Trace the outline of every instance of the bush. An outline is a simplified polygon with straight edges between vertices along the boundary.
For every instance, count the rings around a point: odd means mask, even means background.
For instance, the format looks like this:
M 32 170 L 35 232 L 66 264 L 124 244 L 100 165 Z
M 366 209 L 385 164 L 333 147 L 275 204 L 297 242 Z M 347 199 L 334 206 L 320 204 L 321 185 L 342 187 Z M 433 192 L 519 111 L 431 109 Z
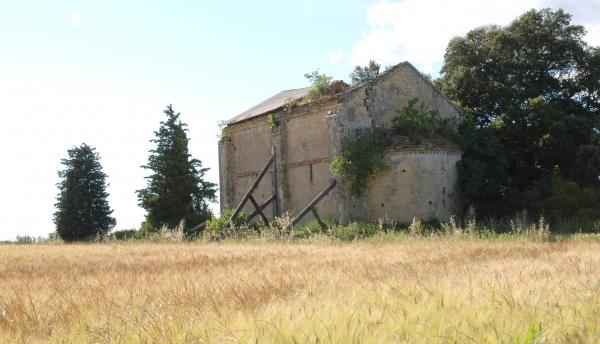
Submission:
M 114 239 L 122 241 L 132 240 L 132 239 L 136 238 L 137 231 L 134 229 L 130 229 L 128 230 L 120 230 L 116 231 L 111 234 Z
M 392 139 L 390 131 L 386 128 L 368 128 L 359 133 L 357 136 L 343 143 L 342 154 L 335 155 L 330 166 L 331 171 L 340 175 L 344 183 L 348 185 L 352 194 L 355 196 L 361 196 L 366 189 L 368 177 L 373 173 L 387 170 L 388 167 L 384 159 L 386 150 L 392 146 Z
M 267 117 L 267 122 L 272 131 L 276 131 L 280 124 L 279 119 L 276 118 L 273 114 L 269 114 Z
M 414 138 L 421 136 L 430 137 L 435 134 L 448 138 L 453 138 L 456 131 L 456 123 L 450 119 L 440 119 L 437 111 L 430 110 L 426 104 L 417 98 L 412 98 L 404 108 L 398 112 L 400 114 L 392 119 L 395 131 L 405 131 L 410 138 Z
M 313 237 L 313 236 L 326 234 L 332 228 L 337 225 L 330 219 L 324 218 L 326 219 L 322 219 L 326 226 L 325 230 L 316 219 L 310 221 L 304 224 L 299 226 L 295 226 L 293 229 L 293 234 L 294 238 L 301 239 L 305 239 Z
M 372 236 L 378 232 L 377 226 L 373 223 L 352 222 L 346 225 L 341 225 L 330 227 L 329 231 L 328 231 L 330 235 L 338 239 L 345 241 L 350 241 L 354 240 L 361 239 Z
M 227 223 L 235 211 L 232 209 L 226 209 L 217 217 L 213 216 L 208 220 L 206 224 L 206 228 L 207 232 L 214 236 L 220 236 L 224 235 L 227 229 Z M 240 212 L 233 221 L 234 226 L 239 226 L 246 222 L 246 215 L 242 212 Z
M 333 77 L 323 74 L 319 74 L 319 70 L 316 70 L 311 73 L 308 73 L 304 75 L 310 82 L 312 86 L 307 95 L 306 98 L 310 100 L 315 100 L 323 96 L 331 93 L 331 88 L 330 88 Z

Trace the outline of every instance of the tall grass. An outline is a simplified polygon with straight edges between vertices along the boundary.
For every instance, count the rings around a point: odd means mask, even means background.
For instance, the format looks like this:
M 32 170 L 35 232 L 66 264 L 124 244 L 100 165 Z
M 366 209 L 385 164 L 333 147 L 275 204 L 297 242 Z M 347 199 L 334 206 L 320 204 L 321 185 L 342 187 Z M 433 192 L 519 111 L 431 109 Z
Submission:
M 542 342 L 587 343 L 600 342 L 600 242 L 581 235 L 558 241 L 537 240 L 533 237 L 524 237 L 520 240 L 482 240 L 467 233 L 466 227 L 448 224 L 444 231 L 452 231 L 453 235 L 404 233 L 400 241 L 366 240 L 350 243 L 321 241 L 319 245 L 286 242 L 206 243 L 117 243 L 42 245 L 4 245 L 0 252 L 0 313 L 0 342 L 92 342 L 96 343 L 151 342 L 331 343 L 448 342 L 500 342 L 523 343 Z M 381 231 L 370 237 L 401 234 Z

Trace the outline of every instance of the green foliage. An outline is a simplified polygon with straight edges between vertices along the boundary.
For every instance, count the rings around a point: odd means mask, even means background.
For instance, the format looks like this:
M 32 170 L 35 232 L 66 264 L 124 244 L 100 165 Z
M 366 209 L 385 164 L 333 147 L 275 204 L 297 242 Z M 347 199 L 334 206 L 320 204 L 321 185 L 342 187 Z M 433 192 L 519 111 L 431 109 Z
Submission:
M 303 74 L 308 79 L 312 86 L 307 95 L 306 98 L 310 100 L 315 100 L 323 96 L 331 93 L 330 85 L 333 78 L 324 74 L 320 74 L 318 70 L 316 70 L 311 73 Z
M 600 186 L 600 75 L 600 53 L 597 48 L 590 48 L 583 40 L 585 32 L 583 27 L 570 24 L 571 16 L 561 10 L 529 10 L 506 27 L 490 26 L 474 29 L 465 36 L 454 38 L 447 47 L 443 69 L 438 84 L 446 95 L 465 109 L 463 122 L 458 137 L 464 156 L 458 167 L 459 185 L 464 204 L 476 206 L 479 217 L 507 216 L 521 209 L 540 211 L 549 205 L 547 198 L 552 196 L 542 186 L 552 185 L 554 167 L 559 167 L 560 176 L 573 192 L 578 193 L 576 185 L 582 190 L 599 190 Z M 552 206 L 553 211 L 568 214 L 575 214 L 567 209 L 571 203 L 564 200 Z
M 418 98 L 413 98 L 408 101 L 408 104 L 399 113 L 399 115 L 393 118 L 392 122 L 395 127 L 399 129 L 405 129 L 409 137 L 424 136 L 432 136 L 436 129 L 437 119 L 437 112 L 429 109 L 424 102 L 419 102 Z
M 372 223 L 350 222 L 349 224 L 330 227 L 329 232 L 333 237 L 339 239 L 343 241 L 350 241 L 362 239 L 375 235 L 379 231 L 376 225 Z
M 113 238 L 117 240 L 124 241 L 132 240 L 136 238 L 137 231 L 134 229 L 130 229 L 128 230 L 120 230 L 116 231 L 111 234 Z
M 208 231 L 214 235 L 222 234 L 227 228 L 227 224 L 234 212 L 234 209 L 226 209 L 218 217 L 212 216 L 207 222 L 206 227 Z M 240 212 L 233 221 L 233 225 L 237 227 L 245 223 L 246 219 L 246 215 L 242 212 Z
M 423 102 L 419 102 L 418 98 L 412 98 L 392 121 L 394 125 L 392 129 L 384 128 L 371 128 L 363 130 L 353 137 L 346 139 L 342 146 L 342 152 L 334 157 L 330 166 L 331 171 L 341 176 L 344 183 L 348 185 L 353 195 L 358 196 L 362 195 L 367 186 L 368 177 L 374 173 L 387 170 L 384 157 L 385 151 L 393 146 L 393 136 L 399 134 L 405 134 L 413 138 L 420 136 L 430 137 L 435 134 L 454 139 L 456 135 L 456 125 L 454 121 L 438 119 L 437 112 L 429 109 Z
M 395 117 L 391 120 L 395 126 L 407 128 L 410 136 L 423 135 L 430 136 L 434 133 L 436 126 L 437 111 L 431 110 L 428 108 L 424 102 L 419 102 L 419 98 L 412 98 L 399 114 L 400 115 Z
M 109 195 L 106 191 L 106 174 L 102 171 L 99 154 L 91 147 L 83 143 L 78 147 L 74 147 L 68 150 L 68 158 L 61 161 L 65 168 L 57 173 L 61 181 L 57 185 L 59 189 L 54 217 L 57 232 L 61 239 L 68 241 L 76 241 L 108 233 L 116 224 L 115 219 L 111 217 L 112 211 L 109 206 L 107 199 Z
M 176 228 L 181 220 L 185 221 L 186 227 L 186 234 L 189 235 L 189 229 L 207 220 L 211 214 L 207 203 L 215 200 L 216 185 L 204 180 L 204 176 L 208 168 L 203 168 L 200 160 L 192 159 L 188 149 L 188 142 L 186 125 L 179 118 L 180 114 L 174 112 L 170 104 L 164 112 L 168 118 L 165 122 L 161 122 L 159 130 L 155 132 L 155 138 L 150 141 L 157 146 L 151 150 L 147 165 L 141 166 L 151 171 L 151 175 L 146 177 L 147 181 L 147 187 L 137 191 L 139 205 L 147 211 L 144 227 L 144 231 L 152 232 L 161 227 Z
M 533 211 L 556 223 L 561 220 L 574 218 L 582 220 L 593 220 L 600 219 L 600 188 L 590 187 L 581 187 L 577 182 L 563 178 L 558 168 L 555 168 L 548 180 L 541 183 L 529 189 L 523 196 L 533 205 Z
M 268 114 L 267 118 L 267 122 L 272 131 L 276 131 L 280 124 L 279 119 L 278 119 L 272 114 Z
M 440 119 L 437 111 L 432 110 L 423 102 L 416 98 L 412 98 L 402 110 L 397 112 L 400 114 L 392 119 L 393 126 L 396 133 L 404 134 L 411 138 L 422 137 L 430 137 L 435 134 L 450 139 L 455 140 L 457 127 L 456 122 L 452 119 Z
M 381 66 L 373 60 L 370 60 L 367 66 L 363 67 L 359 66 L 355 66 L 354 71 L 350 75 L 352 85 L 356 85 L 362 83 L 374 80 L 379 76 Z
M 342 154 L 335 155 L 330 166 L 331 171 L 340 175 L 344 183 L 348 185 L 353 195 L 360 196 L 365 190 L 367 186 L 368 177 L 375 172 L 385 171 L 388 167 L 384 158 L 386 150 L 392 146 L 392 139 L 390 130 L 386 128 L 370 128 L 362 131 L 352 138 L 343 143 Z

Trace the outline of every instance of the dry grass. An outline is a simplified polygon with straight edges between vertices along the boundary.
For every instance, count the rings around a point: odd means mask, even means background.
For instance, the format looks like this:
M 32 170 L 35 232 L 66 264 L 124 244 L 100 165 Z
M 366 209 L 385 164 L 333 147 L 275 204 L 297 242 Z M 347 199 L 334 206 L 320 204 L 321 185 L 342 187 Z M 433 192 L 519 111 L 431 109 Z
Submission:
M 490 241 L 469 239 L 449 240 L 430 239 L 406 239 L 395 243 L 381 242 L 338 244 L 117 244 L 0 246 L 0 333 L 1 342 L 261 342 L 283 343 L 306 342 L 544 342 L 600 342 L 600 243 L 578 239 L 551 243 L 521 240 Z

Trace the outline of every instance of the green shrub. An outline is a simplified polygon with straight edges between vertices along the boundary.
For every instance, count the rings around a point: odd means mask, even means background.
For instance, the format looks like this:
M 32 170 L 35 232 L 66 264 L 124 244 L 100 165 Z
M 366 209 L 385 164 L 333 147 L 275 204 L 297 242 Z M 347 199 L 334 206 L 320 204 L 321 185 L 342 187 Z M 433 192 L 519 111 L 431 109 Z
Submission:
M 455 136 L 457 126 L 455 121 L 451 119 L 440 119 L 437 111 L 430 110 L 428 106 L 417 98 L 412 98 L 404 108 L 398 112 L 400 114 L 392 119 L 395 131 L 404 131 L 409 137 L 414 138 L 419 136 L 430 137 L 435 134 L 451 139 Z
M 377 226 L 373 223 L 352 222 L 346 225 L 341 225 L 330 227 L 329 232 L 330 235 L 338 239 L 345 241 L 350 241 L 354 240 L 361 239 L 372 236 L 378 232 Z
M 227 228 L 228 221 L 234 213 L 234 209 L 226 209 L 218 216 L 220 217 L 213 216 L 207 221 L 206 226 L 207 231 L 214 235 L 222 235 Z M 240 212 L 233 221 L 234 226 L 239 226 L 246 222 L 246 215 L 242 212 Z
M 272 131 L 276 131 L 280 124 L 279 119 L 276 118 L 273 114 L 269 114 L 267 117 L 267 122 Z
M 144 239 L 152 236 L 158 233 L 161 230 L 158 228 L 154 228 L 148 221 L 144 221 L 141 226 L 139 230 L 136 231 L 134 235 L 134 239 Z
M 320 74 L 318 70 L 316 70 L 311 73 L 307 73 L 304 75 L 310 82 L 312 86 L 307 95 L 306 98 L 310 100 L 315 100 L 327 94 L 331 93 L 331 88 L 330 88 L 333 77 L 324 74 Z
M 130 230 L 119 230 L 112 233 L 111 235 L 117 240 L 125 241 L 135 239 L 136 237 L 137 231 L 133 229 L 128 229 Z
M 352 194 L 356 196 L 362 195 L 367 186 L 368 177 L 373 173 L 387 170 L 388 166 L 385 162 L 385 151 L 392 146 L 392 139 L 390 131 L 386 128 L 368 128 L 359 133 L 357 136 L 345 142 L 343 145 L 341 154 L 335 155 L 330 166 L 331 171 L 340 175 L 344 183 L 348 185 Z
M 336 224 L 330 219 L 325 218 L 321 220 L 326 224 L 326 228 L 321 227 L 320 223 L 315 219 L 308 222 L 304 224 L 299 226 L 295 226 L 293 230 L 293 234 L 294 238 L 299 239 L 303 239 L 310 238 L 316 235 L 320 235 L 327 234 L 328 230 L 336 226 Z

